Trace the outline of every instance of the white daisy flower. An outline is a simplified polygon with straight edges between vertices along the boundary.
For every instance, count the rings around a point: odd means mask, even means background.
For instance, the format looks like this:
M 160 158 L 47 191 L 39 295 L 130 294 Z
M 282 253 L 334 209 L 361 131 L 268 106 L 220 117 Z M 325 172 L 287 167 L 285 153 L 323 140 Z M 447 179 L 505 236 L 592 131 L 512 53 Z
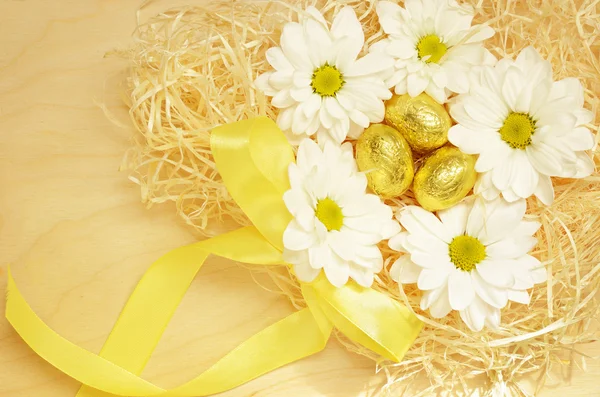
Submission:
M 407 253 L 393 264 L 391 271 L 392 278 L 400 283 L 417 283 L 418 288 L 424 291 L 420 306 L 423 311 L 429 309 L 433 318 L 445 317 L 452 310 L 458 310 L 463 320 L 472 331 L 480 331 L 484 325 L 496 329 L 500 323 L 500 309 L 507 305 L 508 300 L 528 305 L 530 298 L 527 289 L 546 280 L 546 271 L 537 259 L 527 254 L 538 242 L 533 236 L 540 226 L 539 222 L 523 221 L 527 203 L 523 200 L 509 203 L 501 199 L 488 202 L 480 199 L 468 199 L 449 209 L 438 212 L 438 217 L 420 207 L 412 206 L 404 208 L 398 216 L 402 226 L 407 230 L 390 239 L 389 245 L 392 249 Z
M 326 276 L 333 285 L 341 287 L 351 278 L 363 286 L 368 287 L 373 283 L 374 274 L 380 271 L 383 265 L 382 255 L 377 245 L 382 240 L 387 239 L 400 232 L 400 226 L 393 218 L 392 209 L 381 202 L 378 196 L 366 193 L 367 181 L 365 174 L 358 172 L 351 144 L 347 143 L 341 146 L 326 142 L 322 151 L 313 140 L 305 139 L 300 144 L 297 157 L 297 164 L 290 164 L 289 171 L 291 189 L 284 194 L 283 198 L 288 209 L 294 217 L 286 229 L 283 236 L 284 248 L 283 257 L 286 262 L 294 265 L 295 272 L 300 281 L 311 282 L 323 268 Z
M 449 141 L 466 153 L 479 155 L 475 170 L 480 173 L 475 192 L 490 200 L 495 198 L 501 193 L 506 200 L 513 201 L 535 195 L 546 205 L 550 205 L 555 197 L 550 177 L 582 178 L 590 175 L 594 169 L 594 163 L 585 151 L 594 148 L 594 135 L 584 126 L 593 120 L 593 113 L 583 108 L 584 98 L 583 87 L 577 79 L 569 78 L 554 83 L 550 63 L 542 59 L 533 47 L 527 47 L 515 60 L 503 59 L 496 66 L 483 68 L 473 79 L 469 93 L 457 97 L 450 105 L 450 114 L 459 123 L 449 130 Z
M 351 6 L 342 8 L 333 21 L 331 28 L 317 9 L 311 6 L 307 10 L 309 17 L 300 23 L 291 22 L 284 26 L 280 41 L 281 47 L 270 48 L 266 54 L 268 62 L 275 70 L 260 75 L 255 82 L 256 86 L 267 95 L 273 97 L 271 104 L 280 110 L 277 120 L 278 126 L 287 133 L 291 143 L 298 143 L 303 138 L 318 133 L 318 141 L 332 140 L 339 144 L 348 137 L 356 139 L 369 124 L 381 122 L 385 114 L 384 101 L 392 95 L 383 80 L 392 73 L 393 60 L 385 54 L 369 54 L 357 60 L 364 44 L 364 32 Z
M 395 86 L 395 92 L 400 95 L 408 93 L 412 98 L 424 92 L 440 103 L 445 103 L 450 94 L 467 92 L 469 85 L 469 73 L 475 65 L 492 64 L 497 60 L 482 45 L 482 41 L 494 36 L 494 29 L 479 25 L 471 26 L 474 15 L 473 7 L 466 5 L 460 5 L 454 0 L 406 0 L 403 8 L 396 4 L 388 1 L 379 2 L 376 9 L 382 29 L 390 37 L 372 45 L 371 51 L 387 53 L 395 58 L 395 73 L 387 81 L 389 86 Z

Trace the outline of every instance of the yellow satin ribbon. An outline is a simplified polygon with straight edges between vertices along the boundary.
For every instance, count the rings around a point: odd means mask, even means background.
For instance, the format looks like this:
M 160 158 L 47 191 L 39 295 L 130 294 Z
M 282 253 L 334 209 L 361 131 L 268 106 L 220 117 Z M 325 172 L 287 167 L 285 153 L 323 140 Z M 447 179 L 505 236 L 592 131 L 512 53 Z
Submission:
M 245 263 L 265 265 L 282 265 L 282 235 L 291 217 L 282 200 L 282 195 L 289 187 L 287 168 L 294 158 L 292 149 L 274 122 L 264 117 L 230 124 L 214 129 L 211 136 L 211 148 L 220 174 L 231 195 L 254 225 L 171 251 L 154 263 L 139 282 L 120 315 L 104 346 L 98 355 L 76 346 L 53 331 L 35 314 L 18 289 L 9 268 L 8 275 L 6 317 L 25 342 L 40 356 L 60 370 L 83 384 L 77 397 L 138 396 L 206 396 L 232 389 L 274 369 L 321 351 L 325 346 L 334 326 L 351 339 L 390 360 L 400 361 L 420 331 L 422 324 L 408 309 L 389 297 L 372 289 L 359 286 L 352 282 L 341 288 L 333 287 L 322 274 L 312 283 L 302 284 L 302 292 L 308 307 L 283 319 L 251 337 L 196 378 L 174 389 L 165 390 L 141 378 L 141 374 L 177 307 L 206 258 L 211 254 Z

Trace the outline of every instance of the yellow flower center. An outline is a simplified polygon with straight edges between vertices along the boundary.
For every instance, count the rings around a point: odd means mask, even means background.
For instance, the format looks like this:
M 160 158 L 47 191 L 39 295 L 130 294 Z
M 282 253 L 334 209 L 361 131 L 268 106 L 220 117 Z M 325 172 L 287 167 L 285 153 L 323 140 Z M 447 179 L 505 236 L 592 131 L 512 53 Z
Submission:
M 447 47 L 436 34 L 431 34 L 421 38 L 417 45 L 419 59 L 422 59 L 428 56 L 430 57 L 424 62 L 429 63 L 438 63 L 441 59 L 446 53 L 448 49 Z
M 339 231 L 343 225 L 343 221 L 344 217 L 341 209 L 336 202 L 329 198 L 325 198 L 318 201 L 315 212 L 316 217 L 324 224 L 328 231 L 334 230 Z
M 502 139 L 515 149 L 524 149 L 532 143 L 531 137 L 534 133 L 536 128 L 536 124 L 529 114 L 513 112 L 505 119 L 503 126 L 499 130 Z
M 335 96 L 338 91 L 342 88 L 345 83 L 342 73 L 334 66 L 325 63 L 324 65 L 314 70 L 311 84 L 313 91 L 323 97 L 331 96 Z
M 486 256 L 486 250 L 484 245 L 476 238 L 466 235 L 458 236 L 453 239 L 449 246 L 449 253 L 452 263 L 459 269 L 469 272 L 476 268 L 477 264 L 481 262 Z

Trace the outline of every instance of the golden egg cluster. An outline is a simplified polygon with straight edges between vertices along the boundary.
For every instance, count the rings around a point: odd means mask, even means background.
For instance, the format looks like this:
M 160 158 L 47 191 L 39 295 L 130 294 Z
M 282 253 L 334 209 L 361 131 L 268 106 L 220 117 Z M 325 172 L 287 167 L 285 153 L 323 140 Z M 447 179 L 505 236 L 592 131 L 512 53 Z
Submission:
M 384 198 L 392 198 L 402 196 L 411 186 L 416 199 L 423 208 L 430 211 L 437 211 L 449 208 L 461 201 L 472 189 L 476 181 L 475 158 L 462 152 L 448 143 L 448 132 L 452 124 L 450 117 L 444 106 L 439 104 L 424 93 L 414 98 L 407 95 L 395 96 L 386 102 L 385 124 L 375 124 L 366 129 L 358 140 L 356 147 L 356 158 L 359 169 L 366 173 L 369 187 L 378 195 Z M 414 159 L 419 156 L 423 158 L 417 170 Z

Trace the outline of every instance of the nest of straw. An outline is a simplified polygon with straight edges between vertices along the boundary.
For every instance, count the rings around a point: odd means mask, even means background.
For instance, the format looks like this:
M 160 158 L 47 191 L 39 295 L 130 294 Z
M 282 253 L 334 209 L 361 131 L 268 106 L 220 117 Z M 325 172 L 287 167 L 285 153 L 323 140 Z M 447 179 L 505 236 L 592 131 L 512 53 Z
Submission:
M 276 116 L 268 101 L 252 84 L 256 76 L 269 68 L 264 56 L 267 49 L 278 44 L 283 24 L 296 18 L 308 4 L 316 5 L 329 18 L 341 7 L 348 4 L 354 7 L 369 39 L 367 46 L 383 36 L 374 11 L 375 0 L 303 0 L 248 2 L 216 1 L 203 6 L 174 9 L 158 15 L 139 25 L 134 35 L 135 45 L 129 53 L 132 62 L 127 97 L 131 118 L 137 130 L 134 144 L 125 157 L 123 167 L 130 171 L 130 179 L 140 185 L 142 199 L 148 206 L 173 200 L 182 219 L 200 234 L 208 236 L 250 223 L 223 186 L 210 152 L 210 132 L 215 126 L 261 115 Z M 389 379 L 384 390 L 415 396 L 445 393 L 455 396 L 471 395 L 476 384 L 486 393 L 528 395 L 519 382 L 524 376 L 535 377 L 538 389 L 548 382 L 556 383 L 569 377 L 574 367 L 585 367 L 585 348 L 579 345 L 598 340 L 597 326 L 600 280 L 600 177 L 597 173 L 583 180 L 555 180 L 556 200 L 551 207 L 542 206 L 534 198 L 529 202 L 528 217 L 539 220 L 543 225 L 537 236 L 539 243 L 534 253 L 548 268 L 548 283 L 533 288 L 530 306 L 510 303 L 502 312 L 502 322 L 500 331 L 470 332 L 455 313 L 435 322 L 419 309 L 420 291 L 410 285 L 400 289 L 385 270 L 376 280 L 375 288 L 405 303 L 425 322 L 425 328 L 400 364 L 388 362 L 339 335 L 338 339 L 350 350 L 372 358 Z M 600 0 L 465 0 L 477 9 L 476 23 L 489 23 L 498 33 L 486 45 L 498 57 L 512 57 L 526 46 L 533 45 L 552 62 L 556 79 L 572 76 L 580 78 L 586 88 L 586 102 L 598 121 L 600 102 Z M 298 283 L 286 268 L 273 270 L 269 267 L 254 270 L 268 272 L 274 282 L 273 290 L 287 296 L 297 308 L 304 305 Z M 398 208 L 416 202 L 410 192 L 405 197 L 387 203 Z M 388 269 L 398 254 L 381 245 Z

